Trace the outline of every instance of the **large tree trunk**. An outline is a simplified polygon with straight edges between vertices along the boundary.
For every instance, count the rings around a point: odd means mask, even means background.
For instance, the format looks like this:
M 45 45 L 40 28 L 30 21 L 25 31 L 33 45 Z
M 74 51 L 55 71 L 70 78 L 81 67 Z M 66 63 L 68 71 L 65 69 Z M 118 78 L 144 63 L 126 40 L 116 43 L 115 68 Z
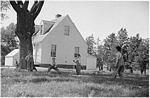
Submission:
M 35 30 L 34 25 L 34 19 L 29 15 L 31 14 L 25 13 L 20 13 L 22 14 L 18 14 L 17 17 L 17 25 L 16 34 L 18 35 L 20 42 L 20 47 L 19 51 L 20 51 L 19 55 L 20 69 L 27 69 L 27 66 L 25 58 L 28 54 L 29 51 L 33 54 L 32 38 L 32 34 L 33 34 Z
M 34 24 L 35 26 L 34 21 L 40 12 L 42 7 L 44 3 L 44 1 L 39 1 L 35 0 L 33 6 L 32 6 L 30 11 L 29 12 L 28 7 L 29 1 L 27 0 L 25 0 L 24 4 L 21 0 L 14 1 L 10 0 L 10 3 L 15 11 L 16 11 L 17 15 L 17 23 L 16 30 L 15 32 L 18 37 L 20 41 L 19 58 L 20 59 L 19 62 L 19 68 L 22 69 L 26 69 L 27 67 L 26 63 L 25 58 L 28 54 L 28 52 L 29 50 L 32 54 L 33 55 L 32 38 L 32 36 L 35 31 Z
M 30 52 L 33 53 L 32 42 L 31 38 L 27 38 L 29 39 L 24 39 L 20 41 L 20 46 L 19 51 L 20 51 L 19 55 L 20 61 L 19 60 L 20 64 L 18 65 L 20 65 L 20 69 L 27 69 L 27 64 L 25 58 L 28 54 L 28 51 L 32 51 Z

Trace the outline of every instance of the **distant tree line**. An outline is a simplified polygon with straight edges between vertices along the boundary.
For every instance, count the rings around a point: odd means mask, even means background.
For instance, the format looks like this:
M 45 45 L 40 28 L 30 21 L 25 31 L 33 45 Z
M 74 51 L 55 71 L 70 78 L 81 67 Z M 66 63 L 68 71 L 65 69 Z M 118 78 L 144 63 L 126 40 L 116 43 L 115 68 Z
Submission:
M 92 35 L 86 38 L 86 42 L 88 46 L 88 48 L 87 52 L 92 55 L 97 57 L 97 63 L 98 67 L 100 65 L 107 64 L 107 66 L 111 66 L 115 63 L 110 60 L 111 59 L 115 57 L 115 47 L 118 45 L 122 47 L 122 52 L 125 62 L 126 68 L 128 68 L 132 67 L 134 69 L 140 69 L 144 67 L 148 68 L 149 66 L 149 38 L 144 39 L 137 34 L 134 36 L 129 37 L 128 34 L 127 30 L 125 28 L 121 28 L 117 33 L 117 35 L 114 33 L 112 33 L 106 37 L 103 41 L 99 40 L 99 38 L 96 39 L 96 41 Z

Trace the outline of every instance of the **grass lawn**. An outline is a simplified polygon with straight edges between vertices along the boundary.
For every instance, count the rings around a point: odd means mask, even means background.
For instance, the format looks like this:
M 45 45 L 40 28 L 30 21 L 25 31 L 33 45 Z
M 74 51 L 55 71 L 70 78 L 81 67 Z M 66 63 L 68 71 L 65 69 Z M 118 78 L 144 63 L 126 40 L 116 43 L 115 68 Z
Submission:
M 50 73 L 46 73 L 46 71 L 45 70 L 29 73 L 31 72 L 24 71 L 18 72 L 11 68 L 2 68 L 1 71 L 1 96 L 4 97 L 148 97 L 149 95 L 149 77 L 148 75 L 130 74 L 125 74 L 125 76 L 124 80 L 121 80 L 117 78 L 116 80 L 111 80 L 110 77 L 111 75 L 107 73 L 92 74 L 92 73 L 82 71 L 82 75 L 75 75 L 75 72 L 71 70 L 61 70 L 62 72 L 61 74 L 57 74 L 57 73 L 53 71 Z

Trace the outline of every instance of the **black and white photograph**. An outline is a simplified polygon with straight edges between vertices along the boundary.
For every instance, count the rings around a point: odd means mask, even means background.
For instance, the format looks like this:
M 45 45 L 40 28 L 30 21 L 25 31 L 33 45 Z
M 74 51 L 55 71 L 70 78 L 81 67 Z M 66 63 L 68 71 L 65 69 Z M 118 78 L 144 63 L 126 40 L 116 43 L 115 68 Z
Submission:
M 113 0 L 63 0 L 1 0 L 0 8 L 1 6 L 1 19 L 0 23 L 1 33 L 1 64 L 0 68 L 1 76 L 1 97 L 149 97 L 149 0 L 133 1 Z

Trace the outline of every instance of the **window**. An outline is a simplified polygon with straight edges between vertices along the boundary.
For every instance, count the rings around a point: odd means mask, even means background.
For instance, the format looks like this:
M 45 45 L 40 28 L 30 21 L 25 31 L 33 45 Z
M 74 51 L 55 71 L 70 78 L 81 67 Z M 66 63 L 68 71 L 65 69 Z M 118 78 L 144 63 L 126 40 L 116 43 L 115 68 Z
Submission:
M 69 26 L 65 26 L 64 31 L 64 35 L 68 35 L 69 37 Z
M 74 57 L 78 57 L 77 56 L 79 53 L 79 47 L 75 47 L 75 52 Z
M 51 57 L 56 57 L 56 45 L 52 44 L 51 47 Z

